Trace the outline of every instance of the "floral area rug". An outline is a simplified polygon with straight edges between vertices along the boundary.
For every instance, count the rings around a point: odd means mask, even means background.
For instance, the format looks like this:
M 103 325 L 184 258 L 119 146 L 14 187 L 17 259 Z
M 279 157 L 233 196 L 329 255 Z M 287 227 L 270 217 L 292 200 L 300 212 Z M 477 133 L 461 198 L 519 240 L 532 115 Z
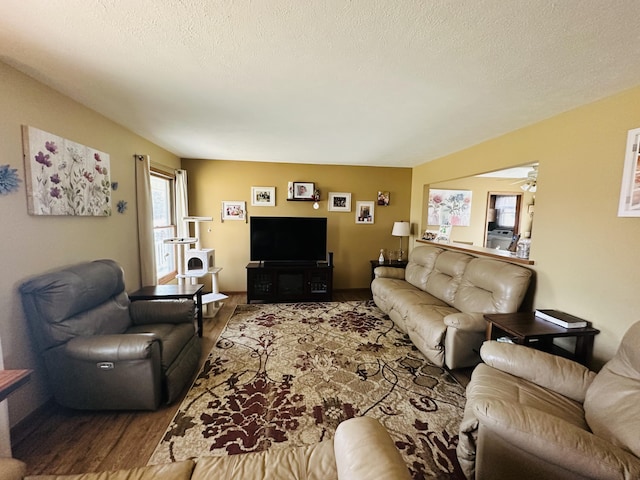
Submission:
M 149 462 L 153 464 L 182 460 L 203 455 L 231 455 L 282 447 L 313 444 L 332 437 L 338 424 L 348 418 L 365 415 L 377 418 L 387 429 L 407 463 L 414 479 L 431 478 L 445 479 L 463 478 L 455 456 L 458 430 L 464 407 L 464 389 L 443 369 L 430 364 L 384 313 L 371 301 L 256 305 L 238 305 Z

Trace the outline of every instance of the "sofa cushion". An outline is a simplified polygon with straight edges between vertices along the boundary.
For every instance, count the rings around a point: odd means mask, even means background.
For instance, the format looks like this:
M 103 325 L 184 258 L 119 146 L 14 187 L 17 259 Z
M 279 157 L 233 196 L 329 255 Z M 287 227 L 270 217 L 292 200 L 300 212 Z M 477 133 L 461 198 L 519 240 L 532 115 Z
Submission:
M 450 303 L 462 312 L 471 313 L 475 312 L 490 313 L 508 313 L 517 311 L 526 293 L 532 272 L 523 267 L 505 262 L 482 258 L 473 258 L 467 265 L 454 298 Z
M 190 480 L 194 465 L 194 461 L 189 460 L 179 462 L 171 463 L 107 472 L 88 473 L 73 475 L 48 475 L 28 476 L 23 480 L 128 480 Z
M 392 309 L 396 302 L 396 293 L 404 291 L 416 291 L 418 289 L 402 279 L 381 277 L 376 279 L 372 282 L 371 287 L 372 293 L 379 307 L 386 312 Z
M 516 403 L 537 409 L 558 417 L 583 429 L 588 429 L 584 416 L 583 408 L 581 403 L 570 399 L 563 395 L 544 388 L 528 381 L 480 363 L 474 370 L 471 381 L 467 389 L 467 404 L 471 404 L 482 399 L 493 398 L 503 401 Z
M 380 422 L 370 417 L 363 416 L 351 419 L 340 423 L 336 430 L 334 442 L 335 461 L 339 479 L 344 480 L 407 480 L 411 478 L 405 462 L 390 436 Z
M 424 291 L 417 288 L 403 280 L 383 278 L 377 278 L 372 284 L 372 291 L 377 305 L 388 314 L 401 331 L 407 333 L 407 320 L 409 313 L 409 309 L 417 305 L 431 305 L 445 307 L 449 307 L 446 303 Z
M 640 396 L 640 322 L 636 322 L 626 333 L 616 355 L 608 362 L 596 376 L 587 391 L 584 406 L 586 419 L 593 433 L 608 440 L 612 443 L 640 457 L 640 404 L 638 400 Z
M 266 451 L 237 455 L 200 457 L 196 462 L 196 466 L 193 472 L 192 480 L 224 479 L 261 480 L 338 480 L 334 453 L 333 440 L 327 440 L 314 445 L 291 448 L 280 448 L 273 446 Z
M 413 249 L 410 255 L 409 261 L 405 269 L 405 278 L 407 282 L 421 290 L 426 290 L 427 281 L 434 268 L 437 258 L 444 250 L 439 248 L 431 247 L 423 247 Z
M 468 264 L 473 257 L 461 253 L 450 251 L 443 251 L 437 258 L 432 272 L 428 278 L 424 290 L 439 299 L 450 305 L 453 305 L 455 294 L 460 284 L 464 272 Z
M 408 314 L 406 320 L 407 333 L 415 346 L 432 362 L 439 366 L 443 366 L 444 362 L 444 338 L 446 333 L 447 327 L 443 321 L 444 317 L 456 311 L 453 307 L 446 305 L 415 304 L 408 306 Z
M 0 480 L 22 480 L 26 473 L 27 469 L 25 463 L 19 460 L 11 458 L 5 457 L 0 457 Z

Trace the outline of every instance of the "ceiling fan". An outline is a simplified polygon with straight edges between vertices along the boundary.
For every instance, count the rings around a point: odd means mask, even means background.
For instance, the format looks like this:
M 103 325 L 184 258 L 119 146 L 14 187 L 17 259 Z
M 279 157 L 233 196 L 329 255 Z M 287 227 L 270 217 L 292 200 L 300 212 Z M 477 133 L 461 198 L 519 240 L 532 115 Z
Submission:
M 534 193 L 537 189 L 538 166 L 534 165 L 531 170 L 527 173 L 527 177 L 512 183 L 512 185 L 521 184 L 520 187 L 523 191 L 526 191 Z

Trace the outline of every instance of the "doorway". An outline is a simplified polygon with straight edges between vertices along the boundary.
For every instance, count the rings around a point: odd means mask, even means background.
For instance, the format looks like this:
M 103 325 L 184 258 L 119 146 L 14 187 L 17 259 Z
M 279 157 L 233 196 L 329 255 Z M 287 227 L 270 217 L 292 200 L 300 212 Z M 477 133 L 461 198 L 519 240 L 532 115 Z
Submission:
M 488 194 L 485 236 L 484 247 L 503 250 L 510 250 L 514 249 L 520 234 L 520 220 L 522 201 L 522 193 L 510 193 L 490 192 Z

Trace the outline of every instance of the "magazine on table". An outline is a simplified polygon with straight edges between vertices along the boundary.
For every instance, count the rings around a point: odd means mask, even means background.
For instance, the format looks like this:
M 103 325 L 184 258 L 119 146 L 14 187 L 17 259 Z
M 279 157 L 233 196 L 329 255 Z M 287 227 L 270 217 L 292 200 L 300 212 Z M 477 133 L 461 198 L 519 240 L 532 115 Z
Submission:
M 548 321 L 565 328 L 583 328 L 588 326 L 588 322 L 580 318 L 558 310 L 550 309 L 543 309 L 539 310 L 535 310 L 535 316 L 544 320 Z

